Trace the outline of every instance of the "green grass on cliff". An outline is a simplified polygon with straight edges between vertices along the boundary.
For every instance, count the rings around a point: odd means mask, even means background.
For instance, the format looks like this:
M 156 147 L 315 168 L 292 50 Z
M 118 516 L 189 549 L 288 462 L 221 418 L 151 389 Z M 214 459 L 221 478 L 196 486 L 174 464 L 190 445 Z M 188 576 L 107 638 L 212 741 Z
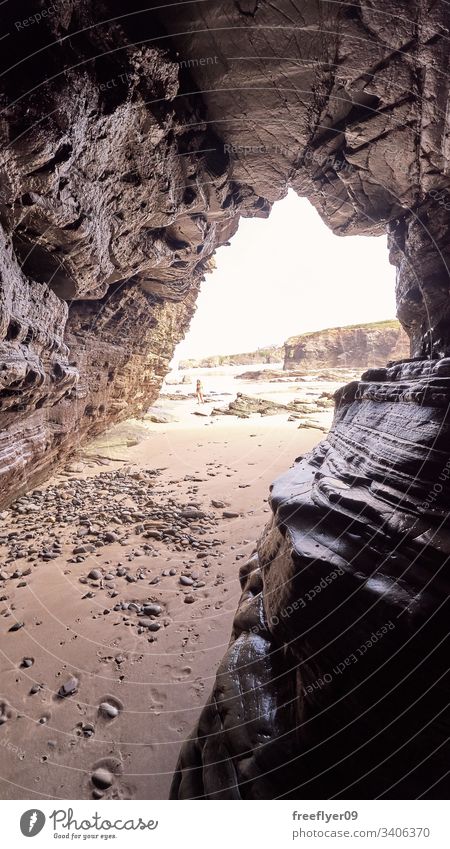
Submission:
M 398 320 L 394 319 L 387 320 L 376 322 L 348 325 L 329 328 L 325 328 L 321 330 L 307 332 L 288 338 L 284 344 L 287 345 L 291 345 L 296 344 L 300 340 L 307 337 L 309 338 L 318 336 L 329 333 L 336 333 L 345 330 L 359 330 L 394 329 L 399 329 L 401 326 Z

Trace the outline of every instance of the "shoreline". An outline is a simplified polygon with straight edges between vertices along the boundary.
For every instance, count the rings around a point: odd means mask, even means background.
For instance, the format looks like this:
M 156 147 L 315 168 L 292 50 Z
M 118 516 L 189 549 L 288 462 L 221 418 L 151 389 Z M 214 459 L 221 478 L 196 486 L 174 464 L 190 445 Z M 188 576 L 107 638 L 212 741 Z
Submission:
M 4 762 L 0 794 L 3 799 L 39 798 L 166 799 L 181 744 L 191 731 L 212 687 L 218 665 L 228 643 L 230 628 L 240 594 L 239 567 L 249 557 L 269 515 L 269 485 L 299 454 L 310 450 L 323 436 L 316 428 L 301 428 L 285 414 L 265 417 L 199 416 L 195 400 L 169 401 L 164 399 L 165 387 L 158 405 L 175 420 L 162 423 L 130 419 L 96 440 L 47 483 L 17 500 L 7 512 L 1 532 L 0 625 L 2 637 L 1 742 Z M 277 399 L 295 392 L 294 387 L 274 384 Z M 329 426 L 332 410 L 314 415 Z M 200 411 L 209 414 L 220 393 Z M 248 391 L 238 380 L 236 390 Z M 61 687 L 70 691 L 61 697 Z

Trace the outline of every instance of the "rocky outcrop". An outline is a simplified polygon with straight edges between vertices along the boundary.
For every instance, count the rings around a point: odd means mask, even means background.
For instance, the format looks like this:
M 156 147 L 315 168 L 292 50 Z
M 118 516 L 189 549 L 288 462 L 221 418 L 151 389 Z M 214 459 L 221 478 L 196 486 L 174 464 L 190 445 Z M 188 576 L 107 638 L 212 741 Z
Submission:
M 418 361 L 370 371 L 339 392 L 337 413 L 329 437 L 271 486 L 272 517 L 250 561 L 240 571 L 242 594 L 233 625 L 231 642 L 218 671 L 215 685 L 195 730 L 182 751 L 171 794 L 183 798 L 313 798 L 443 798 L 448 790 L 448 734 L 449 728 L 447 674 L 449 515 L 449 438 L 446 411 L 450 396 L 450 360 Z
M 20 9 L 10 10 L 10 38 L 3 44 L 5 65 L 2 77 L 0 129 L 0 256 L 2 283 L 0 297 L 0 475 L 2 504 L 44 476 L 82 441 L 104 429 L 110 422 L 143 412 L 157 395 L 176 346 L 187 330 L 198 288 L 216 245 L 228 239 L 238 225 L 234 209 L 224 206 L 228 191 L 226 159 L 214 153 L 218 143 L 198 97 L 181 97 L 181 69 L 162 46 L 134 44 L 134 38 L 111 13 L 110 4 L 78 2 L 42 15 L 41 3 L 29 3 L 23 12 L 27 25 L 21 23 Z
M 244 595 L 235 622 L 233 640 L 198 728 L 182 753 L 173 791 L 174 796 L 398 796 L 443 794 L 448 717 L 443 711 L 444 695 L 442 633 L 448 593 L 444 568 L 448 554 L 446 487 L 440 481 L 449 461 L 446 413 L 448 394 L 447 356 L 450 352 L 448 130 L 448 6 L 447 2 L 358 0 L 351 4 L 309 0 L 299 5 L 263 2 L 150 4 L 143 10 L 136 0 L 74 0 L 50 7 L 37 0 L 4 5 L 0 89 L 0 257 L 1 279 L 0 310 L 0 466 L 2 503 L 44 475 L 83 439 L 121 417 L 139 412 L 154 399 L 177 342 L 190 324 L 197 289 L 216 247 L 230 240 L 241 216 L 265 216 L 289 186 L 310 199 L 329 226 L 340 235 L 388 233 L 391 261 L 396 265 L 398 317 L 410 337 L 412 362 L 374 373 L 345 390 L 330 438 L 275 486 L 272 496 L 274 518 L 243 578 Z M 309 602 L 286 621 L 283 611 L 305 599 Z
M 388 361 L 408 358 L 410 350 L 409 339 L 398 321 L 386 321 L 374 323 L 333 328 L 292 337 L 284 343 L 284 369 L 302 368 L 306 371 L 323 367 L 366 368 L 370 366 L 385 365 Z
M 260 363 L 268 364 L 275 363 L 281 363 L 283 360 L 284 349 L 276 346 L 269 346 L 264 348 L 260 348 L 252 352 L 222 355 L 216 355 L 200 359 L 189 359 L 180 361 L 178 368 L 181 370 L 196 368 L 211 368 L 223 366 L 245 365 L 249 364 Z
M 213 408 L 211 415 L 230 415 L 246 419 L 254 415 L 266 416 L 279 415 L 285 412 L 290 412 L 290 420 L 298 418 L 302 415 L 326 410 L 334 406 L 333 401 L 328 397 L 328 393 L 319 393 L 309 400 L 301 399 L 295 399 L 285 404 L 268 399 L 250 396 L 239 392 L 236 396 L 225 408 Z

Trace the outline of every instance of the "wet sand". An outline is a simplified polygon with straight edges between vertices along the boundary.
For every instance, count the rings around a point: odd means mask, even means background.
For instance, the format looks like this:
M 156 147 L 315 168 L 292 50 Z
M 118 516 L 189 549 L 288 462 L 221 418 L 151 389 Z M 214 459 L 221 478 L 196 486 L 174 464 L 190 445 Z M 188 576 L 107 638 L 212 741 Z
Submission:
M 228 642 L 232 618 L 239 596 L 238 570 L 242 560 L 249 556 L 268 517 L 267 499 L 270 482 L 322 438 L 321 430 L 301 428 L 285 414 L 262 418 L 209 417 L 217 398 L 199 410 L 193 399 L 169 402 L 163 398 L 158 404 L 178 420 L 165 423 L 130 421 L 114 428 L 46 484 L 16 502 L 1 518 L 0 628 L 1 642 L 0 715 L 0 798 L 103 798 L 166 799 L 180 745 L 192 728 L 209 693 L 218 664 Z M 331 410 L 313 417 L 329 426 Z M 292 397 L 292 387 L 283 388 Z

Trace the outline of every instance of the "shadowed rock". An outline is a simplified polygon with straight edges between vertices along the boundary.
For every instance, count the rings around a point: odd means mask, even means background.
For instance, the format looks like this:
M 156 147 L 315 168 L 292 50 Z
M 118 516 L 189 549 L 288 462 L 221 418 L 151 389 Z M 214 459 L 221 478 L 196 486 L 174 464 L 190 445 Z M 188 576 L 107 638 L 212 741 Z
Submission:
M 445 798 L 448 791 L 448 558 L 450 553 L 448 425 L 445 420 L 450 388 L 450 359 L 434 362 L 420 360 L 366 373 L 361 381 L 345 388 L 328 438 L 271 486 L 272 517 L 250 561 L 241 570 L 242 595 L 235 618 L 230 645 L 218 670 L 213 692 L 190 739 L 184 744 L 172 788 L 173 798 Z

